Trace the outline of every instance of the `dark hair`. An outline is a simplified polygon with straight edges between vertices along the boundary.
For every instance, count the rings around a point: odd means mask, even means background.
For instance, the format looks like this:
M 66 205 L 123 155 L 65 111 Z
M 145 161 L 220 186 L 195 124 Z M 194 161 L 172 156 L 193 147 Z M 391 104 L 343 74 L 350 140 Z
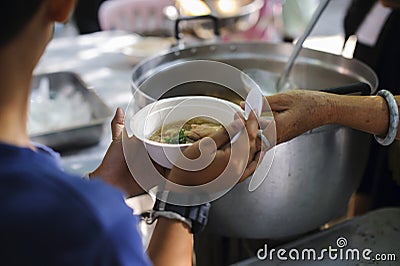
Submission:
M 14 38 L 25 26 L 32 18 L 36 13 L 44 0 L 13 0 L 11 1 L 7 1 L 6 4 L 1 5 L 0 12 L 0 48 L 6 44 Z

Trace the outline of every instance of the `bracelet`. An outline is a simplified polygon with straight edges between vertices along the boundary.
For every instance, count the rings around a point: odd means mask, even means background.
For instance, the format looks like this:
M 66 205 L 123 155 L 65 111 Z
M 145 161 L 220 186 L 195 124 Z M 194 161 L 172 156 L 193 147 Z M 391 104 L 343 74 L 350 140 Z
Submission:
M 387 146 L 393 143 L 396 137 L 398 129 L 399 123 L 399 112 L 397 103 L 392 93 L 386 90 L 380 90 L 377 94 L 378 96 L 382 96 L 385 100 L 387 103 L 389 111 L 389 128 L 387 134 L 385 138 L 377 137 L 379 136 L 374 135 L 375 138 L 378 143 L 384 146 Z
M 153 211 L 150 211 L 141 215 L 143 220 L 148 224 L 153 224 L 155 220 L 156 220 L 160 217 L 164 217 L 164 218 L 176 220 L 180 221 L 184 223 L 191 229 L 192 229 L 192 221 L 184 217 L 177 213 L 170 211 L 157 211 L 151 210 Z

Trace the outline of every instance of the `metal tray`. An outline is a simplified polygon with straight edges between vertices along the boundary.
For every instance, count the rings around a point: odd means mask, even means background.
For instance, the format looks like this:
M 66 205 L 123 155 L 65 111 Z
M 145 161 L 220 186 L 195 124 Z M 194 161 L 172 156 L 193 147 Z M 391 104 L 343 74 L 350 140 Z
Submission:
M 103 133 L 103 124 L 109 119 L 112 114 L 111 110 L 93 90 L 88 87 L 76 73 L 70 72 L 53 72 L 55 73 L 50 73 L 34 75 L 32 86 L 32 91 L 38 88 L 41 78 L 47 77 L 49 79 L 50 91 L 50 95 L 58 93 L 60 89 L 61 89 L 68 85 L 73 87 L 75 91 L 77 91 L 81 93 L 85 101 L 88 102 L 91 110 L 91 120 L 89 123 L 66 127 L 55 130 L 51 130 L 36 134 L 31 134 L 30 137 L 32 141 L 40 143 L 59 151 L 68 150 L 80 147 L 94 145 L 99 142 Z

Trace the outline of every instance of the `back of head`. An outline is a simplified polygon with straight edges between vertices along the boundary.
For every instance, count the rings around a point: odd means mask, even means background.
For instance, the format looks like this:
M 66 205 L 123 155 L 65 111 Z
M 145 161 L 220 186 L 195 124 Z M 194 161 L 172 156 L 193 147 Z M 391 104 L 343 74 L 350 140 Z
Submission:
M 18 35 L 36 13 L 44 0 L 5 0 L 1 6 L 0 11 L 0 47 L 5 45 Z

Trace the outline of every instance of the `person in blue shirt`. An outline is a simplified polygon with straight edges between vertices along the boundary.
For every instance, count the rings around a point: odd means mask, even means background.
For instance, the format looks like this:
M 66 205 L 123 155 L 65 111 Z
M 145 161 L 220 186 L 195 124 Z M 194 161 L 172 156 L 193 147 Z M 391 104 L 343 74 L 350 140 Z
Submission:
M 124 119 L 123 111 L 118 109 L 112 123 L 113 140 L 101 164 L 90 176 L 96 176 L 89 181 L 63 172 L 58 163 L 57 158 L 51 150 L 42 146 L 32 144 L 27 133 L 28 102 L 33 72 L 35 67 L 52 36 L 55 22 L 65 22 L 69 17 L 75 5 L 75 0 L 12 0 L 4 1 L 0 11 L 1 32 L 0 37 L 0 230 L 0 265 L 125 265 L 192 265 L 193 236 L 188 225 L 180 220 L 162 217 L 158 220 L 146 255 L 137 228 L 137 219 L 125 204 L 124 197 L 131 197 L 144 192 L 132 177 L 123 156 L 121 138 Z M 249 132 L 251 158 L 243 175 L 244 179 L 253 172 L 260 154 L 256 144 L 257 124 L 253 113 L 245 124 Z M 230 156 L 225 147 L 219 149 L 211 166 L 191 177 L 201 183 L 201 177 L 213 178 L 217 176 L 221 163 Z M 168 175 L 160 169 L 168 179 L 181 183 L 190 173 L 173 169 Z M 211 137 L 222 146 L 230 140 L 223 130 Z M 193 145 L 184 152 L 188 155 L 198 152 L 198 145 Z

